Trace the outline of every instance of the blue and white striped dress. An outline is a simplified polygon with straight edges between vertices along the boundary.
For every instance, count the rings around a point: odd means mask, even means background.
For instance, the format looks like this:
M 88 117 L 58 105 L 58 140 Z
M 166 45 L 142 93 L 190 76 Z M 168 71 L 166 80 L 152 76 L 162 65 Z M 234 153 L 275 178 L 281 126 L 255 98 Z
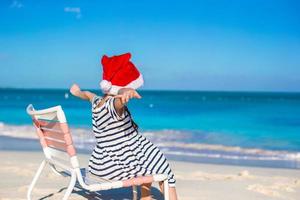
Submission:
M 92 117 L 93 129 L 96 139 L 96 145 L 89 161 L 89 172 L 99 177 L 111 180 L 124 180 L 138 176 L 157 174 L 168 174 L 168 182 L 170 187 L 175 187 L 175 179 L 168 162 L 162 152 L 146 138 L 138 132 L 134 126 L 129 112 L 125 108 L 125 110 L 122 116 L 118 115 L 114 107 L 114 98 L 109 96 L 103 105 L 96 107 L 103 97 L 95 96 L 92 101 Z

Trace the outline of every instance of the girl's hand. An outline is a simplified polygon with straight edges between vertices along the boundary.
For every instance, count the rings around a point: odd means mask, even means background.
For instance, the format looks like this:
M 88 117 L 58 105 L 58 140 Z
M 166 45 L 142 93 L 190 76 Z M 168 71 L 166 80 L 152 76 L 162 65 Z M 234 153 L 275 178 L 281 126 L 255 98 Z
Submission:
M 73 84 L 70 89 L 70 93 L 74 95 L 75 96 L 77 96 L 81 90 L 79 86 L 77 84 Z
M 120 99 L 123 105 L 124 104 L 128 103 L 129 100 L 133 98 L 141 99 L 142 98 L 138 93 L 136 90 L 128 88 L 123 88 L 125 89 L 121 89 L 119 93 L 121 94 L 115 96 L 115 98 L 120 98 Z

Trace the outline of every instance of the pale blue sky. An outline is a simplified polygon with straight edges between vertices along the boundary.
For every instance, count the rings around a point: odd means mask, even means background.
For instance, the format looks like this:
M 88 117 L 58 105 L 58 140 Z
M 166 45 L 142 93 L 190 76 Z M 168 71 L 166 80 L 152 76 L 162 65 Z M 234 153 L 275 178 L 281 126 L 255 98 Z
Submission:
M 111 55 L 129 52 L 133 55 L 132 60 L 144 75 L 145 81 L 144 89 L 216 90 L 279 91 L 300 91 L 300 5 L 297 1 L 281 0 L 255 0 L 243 1 L 237 0 L 177 1 L 145 0 L 131 1 L 70 0 L 50 1 L 19 0 L 15 1 L 5 0 L 0 2 L 0 87 L 41 88 L 66 88 L 75 81 L 85 88 L 97 88 L 102 76 L 99 60 L 103 54 Z

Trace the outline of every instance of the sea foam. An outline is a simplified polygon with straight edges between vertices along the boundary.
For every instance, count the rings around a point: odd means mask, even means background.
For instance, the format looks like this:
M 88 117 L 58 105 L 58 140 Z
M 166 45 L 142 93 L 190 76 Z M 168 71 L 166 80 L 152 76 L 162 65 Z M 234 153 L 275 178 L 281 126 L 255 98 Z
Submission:
M 185 136 L 183 132 L 176 130 L 162 130 L 160 131 L 146 131 L 140 132 L 156 145 L 165 153 L 167 154 L 185 157 L 189 156 L 192 157 L 213 158 L 218 159 L 241 160 L 274 161 L 289 161 L 300 162 L 300 152 L 280 151 L 270 150 L 255 148 L 244 148 L 236 146 L 229 146 L 213 144 L 197 143 L 190 143 L 182 142 Z M 10 125 L 0 122 L 0 135 L 5 136 L 27 139 L 38 139 L 34 127 L 30 125 Z M 77 128 L 71 127 L 71 131 L 76 148 L 89 151 L 93 149 L 95 141 L 92 129 L 84 128 Z

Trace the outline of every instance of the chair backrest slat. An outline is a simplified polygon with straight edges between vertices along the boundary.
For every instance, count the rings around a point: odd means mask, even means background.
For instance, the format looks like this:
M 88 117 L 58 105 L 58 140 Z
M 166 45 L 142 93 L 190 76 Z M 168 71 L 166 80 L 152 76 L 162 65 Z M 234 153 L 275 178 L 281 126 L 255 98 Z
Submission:
M 46 138 L 45 139 L 45 140 L 47 144 L 47 146 L 58 149 L 63 151 L 67 151 L 67 145 L 63 142 L 59 142 L 54 140 L 50 140 Z
M 62 142 L 65 142 L 64 138 L 64 134 L 63 134 L 59 132 L 55 132 L 51 130 L 46 130 L 42 129 L 44 136 L 45 137 L 48 139 L 54 140 Z
M 64 162 L 63 164 L 67 163 L 72 166 L 71 157 L 76 156 L 76 151 L 74 147 L 71 135 L 66 120 L 64 113 L 61 107 L 62 106 L 58 106 L 46 109 L 40 110 L 35 110 L 31 104 L 27 108 L 27 113 L 31 116 L 34 125 L 37 131 L 37 135 L 38 135 L 46 157 L 51 160 L 57 158 L 59 160 Z
M 53 121 L 49 121 L 38 119 L 36 120 L 34 120 L 35 125 L 43 129 L 48 130 L 52 130 L 57 132 L 68 133 L 69 131 L 69 130 L 68 126 L 66 122 Z

